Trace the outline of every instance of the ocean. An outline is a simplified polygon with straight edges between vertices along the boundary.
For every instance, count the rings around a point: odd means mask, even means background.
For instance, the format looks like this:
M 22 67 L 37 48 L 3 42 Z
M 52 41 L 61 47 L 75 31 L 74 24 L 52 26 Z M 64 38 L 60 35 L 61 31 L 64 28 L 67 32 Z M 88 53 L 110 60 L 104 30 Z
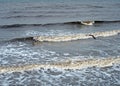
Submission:
M 120 86 L 120 0 L 0 0 L 0 86 Z M 85 25 L 81 22 L 88 21 L 93 22 L 92 25 Z

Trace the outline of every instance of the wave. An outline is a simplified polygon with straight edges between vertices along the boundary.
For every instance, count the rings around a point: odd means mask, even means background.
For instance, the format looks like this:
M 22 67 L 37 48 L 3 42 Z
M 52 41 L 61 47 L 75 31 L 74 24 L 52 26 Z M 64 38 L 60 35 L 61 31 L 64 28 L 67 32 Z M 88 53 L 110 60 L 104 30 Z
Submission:
M 117 21 L 76 21 L 68 22 L 58 23 L 54 23 L 40 24 L 18 24 L 4 25 L 0 25 L 0 28 L 15 28 L 29 26 L 42 26 L 53 25 L 57 25 L 62 24 L 60 25 L 68 24 L 66 25 L 70 24 L 74 24 L 85 25 L 93 25 L 95 23 L 96 24 L 97 23 L 101 24 L 99 23 L 115 23 L 120 22 L 120 20 L 115 20 Z
M 87 39 L 91 38 L 96 39 L 99 37 L 107 37 L 111 36 L 118 35 L 120 34 L 120 30 L 113 30 L 111 31 L 98 32 L 92 33 L 88 33 L 74 34 L 69 35 L 57 36 L 37 36 L 29 37 L 15 38 L 9 40 L 5 40 L 7 43 L 7 41 L 11 42 L 20 41 L 32 41 L 36 43 L 39 42 L 37 43 L 42 42 L 60 42 L 73 41 L 78 40 Z
M 115 20 L 111 21 L 79 21 L 67 22 L 63 23 L 66 24 L 82 24 L 82 22 L 86 22 L 99 23 L 115 23 L 120 22 L 120 20 Z
M 6 17 L 2 17 L 0 18 L 5 19 L 18 18 L 24 18 L 29 17 L 30 18 L 34 16 L 27 16 L 19 15 L 17 16 L 10 16 Z
M 101 59 L 97 59 L 93 58 L 95 59 L 80 60 L 71 60 L 59 62 L 55 62 L 43 64 L 30 64 L 15 66 L 0 66 L 0 73 L 15 72 L 19 72 L 31 70 L 43 68 L 47 69 L 52 68 L 68 69 L 80 69 L 90 67 L 96 66 L 99 67 L 108 67 L 113 65 L 114 64 L 119 64 L 120 62 L 120 57 L 116 57 L 112 58 L 107 58 Z
M 40 18 L 43 17 L 41 18 L 46 17 L 44 18 L 49 17 L 60 17 L 60 15 L 42 15 L 30 16 L 20 15 L 16 15 L 18 16 L 12 16 L 2 17 L 0 18 L 5 19 L 18 18 Z
M 1 25 L 0 28 L 16 28 L 23 27 L 36 26 L 45 26 L 52 25 L 61 24 L 59 23 L 50 23 L 46 24 L 17 24 L 5 25 Z
M 41 24 L 13 24 L 11 25 L 1 25 L 0 28 L 16 28 L 28 26 L 41 26 Z
M 116 35 L 120 33 L 120 30 L 112 30 L 112 31 L 98 32 L 93 33 L 89 33 L 81 34 L 83 33 L 79 34 L 72 35 L 60 36 L 37 36 L 32 38 L 36 41 L 45 42 L 57 42 L 66 41 L 70 41 L 84 39 L 92 38 L 96 39 L 98 37 L 105 37 L 112 36 Z

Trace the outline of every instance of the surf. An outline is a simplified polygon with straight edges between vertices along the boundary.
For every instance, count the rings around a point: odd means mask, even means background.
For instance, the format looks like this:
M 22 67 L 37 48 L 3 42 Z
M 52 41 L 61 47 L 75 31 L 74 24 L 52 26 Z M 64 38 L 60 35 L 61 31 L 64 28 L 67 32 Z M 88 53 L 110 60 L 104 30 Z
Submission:
M 74 41 L 88 39 L 97 39 L 101 37 L 108 37 L 118 35 L 120 34 L 120 30 L 112 30 L 110 31 L 105 31 L 99 32 L 89 33 L 85 33 L 73 34 L 58 36 L 60 35 L 56 36 L 58 35 L 52 36 L 41 36 L 43 35 L 39 36 L 32 36 L 28 37 L 30 36 L 27 37 L 13 38 L 6 40 L 2 41 L 5 42 L 11 42 L 20 41 L 24 41 L 39 42 L 63 42 Z
M 120 33 L 120 30 L 113 30 L 111 31 L 98 32 L 92 33 L 87 33 L 81 34 L 83 33 L 79 34 L 68 35 L 60 36 L 39 36 L 33 37 L 33 40 L 43 42 L 57 42 L 68 41 L 72 41 L 76 40 L 85 39 L 94 38 L 95 39 L 99 37 L 107 37 L 117 35 Z
M 4 73 L 17 72 L 21 72 L 25 71 L 34 70 L 42 68 L 47 69 L 53 68 L 64 69 L 62 70 L 67 69 L 73 69 L 73 70 L 86 68 L 89 67 L 94 67 L 92 66 L 101 67 L 108 67 L 113 65 L 114 64 L 119 64 L 120 62 L 120 57 L 112 57 L 114 58 L 110 57 L 112 58 L 102 58 L 104 59 L 97 58 L 91 59 L 79 60 L 81 59 L 75 60 L 69 60 L 71 59 L 64 61 L 59 62 L 55 62 L 44 64 L 30 64 L 15 66 L 0 66 L 0 73 Z

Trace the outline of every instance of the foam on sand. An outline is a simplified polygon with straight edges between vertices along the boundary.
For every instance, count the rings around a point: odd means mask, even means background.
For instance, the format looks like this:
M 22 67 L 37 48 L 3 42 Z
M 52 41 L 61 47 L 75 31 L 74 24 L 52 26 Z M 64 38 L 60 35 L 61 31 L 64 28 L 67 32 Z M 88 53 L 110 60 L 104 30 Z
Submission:
M 52 68 L 68 69 L 80 69 L 90 67 L 96 66 L 99 67 L 105 67 L 112 66 L 115 62 L 115 64 L 119 64 L 120 62 L 120 57 L 113 57 L 115 58 L 110 58 L 98 59 L 94 59 L 80 60 L 73 60 L 58 62 L 56 62 L 44 64 L 30 64 L 18 66 L 9 66 L 11 67 L 7 66 L 3 66 L 5 67 L 1 66 L 0 69 L 0 73 L 13 72 L 19 72 L 31 70 L 43 68 L 47 69 Z

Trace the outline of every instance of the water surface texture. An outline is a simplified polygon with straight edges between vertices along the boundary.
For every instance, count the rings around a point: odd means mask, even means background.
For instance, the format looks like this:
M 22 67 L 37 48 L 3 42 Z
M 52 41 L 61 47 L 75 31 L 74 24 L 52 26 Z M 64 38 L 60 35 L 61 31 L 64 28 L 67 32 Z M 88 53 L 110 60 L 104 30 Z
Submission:
M 120 0 L 0 0 L 0 85 L 5 86 L 22 86 L 26 85 L 27 86 L 119 86 L 120 84 L 120 24 Z M 94 21 L 93 25 L 85 25 L 80 22 L 83 21 Z

